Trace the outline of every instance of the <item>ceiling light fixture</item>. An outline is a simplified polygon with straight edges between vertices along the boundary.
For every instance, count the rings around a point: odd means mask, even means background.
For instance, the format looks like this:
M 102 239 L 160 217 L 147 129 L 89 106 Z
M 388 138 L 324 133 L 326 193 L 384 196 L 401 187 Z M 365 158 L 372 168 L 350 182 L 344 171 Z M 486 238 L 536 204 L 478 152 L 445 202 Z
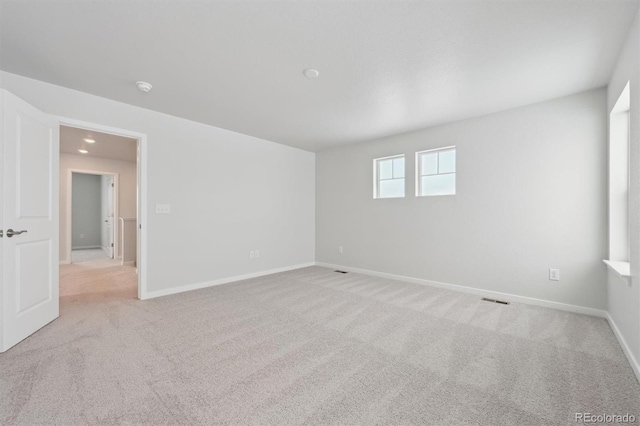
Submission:
M 305 69 L 303 72 L 304 76 L 308 78 L 317 78 L 319 75 L 319 71 L 315 69 Z
M 83 140 L 88 143 L 92 144 L 96 142 L 94 141 L 96 140 L 88 138 L 84 138 Z
M 152 89 L 152 85 L 150 83 L 143 81 L 137 81 L 136 84 L 137 88 L 142 92 L 147 93 Z
M 78 149 L 78 153 L 79 152 L 83 154 L 86 154 L 90 151 L 83 149 Z

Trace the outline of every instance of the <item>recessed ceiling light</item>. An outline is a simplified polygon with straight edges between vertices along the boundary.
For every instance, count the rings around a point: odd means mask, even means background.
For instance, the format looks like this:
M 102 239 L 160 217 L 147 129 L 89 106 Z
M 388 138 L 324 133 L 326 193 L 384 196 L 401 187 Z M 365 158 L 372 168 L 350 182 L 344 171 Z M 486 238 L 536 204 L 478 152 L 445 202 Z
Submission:
M 136 84 L 137 88 L 141 91 L 145 93 L 149 92 L 152 88 L 152 86 L 150 83 L 143 81 L 137 81 Z
M 91 144 L 95 143 L 95 140 L 93 139 L 88 138 L 84 138 L 83 140 L 88 143 L 92 143 Z
M 305 69 L 303 72 L 304 75 L 308 78 L 317 78 L 319 75 L 319 71 L 315 69 Z
M 83 154 L 86 154 L 90 151 L 83 149 L 78 149 L 78 153 L 79 152 Z

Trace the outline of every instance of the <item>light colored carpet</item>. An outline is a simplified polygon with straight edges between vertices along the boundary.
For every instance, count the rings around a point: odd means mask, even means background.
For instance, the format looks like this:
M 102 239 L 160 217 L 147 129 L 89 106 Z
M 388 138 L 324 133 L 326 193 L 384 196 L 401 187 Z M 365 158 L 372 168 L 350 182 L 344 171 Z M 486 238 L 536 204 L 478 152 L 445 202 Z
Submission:
M 91 260 L 76 264 L 60 266 L 60 286 L 61 308 L 65 307 L 67 300 L 66 296 L 85 296 L 77 303 L 98 298 L 116 300 L 137 299 L 137 276 L 135 266 L 121 266 L 119 261 L 106 258 L 97 260 Z
M 97 293 L 78 284 L 62 298 L 60 318 L 0 357 L 0 424 L 94 424 L 323 424 L 533 425 L 574 424 L 575 412 L 618 414 L 630 413 L 640 418 L 640 387 L 607 323 L 603 319 L 518 304 L 504 306 L 480 301 L 476 296 L 350 273 L 343 275 L 324 268 L 312 267 L 147 301 L 135 301 L 135 274 L 116 268 L 77 271 L 81 264 L 62 267 L 63 280 L 69 282 L 79 272 L 99 283 Z M 127 281 L 129 286 L 118 285 L 106 292 L 113 280 Z
M 116 260 L 109 258 L 104 250 L 100 249 L 78 249 L 76 250 L 72 250 L 71 255 L 71 263 L 82 263 L 90 261 L 102 260 L 113 265 L 121 264 Z

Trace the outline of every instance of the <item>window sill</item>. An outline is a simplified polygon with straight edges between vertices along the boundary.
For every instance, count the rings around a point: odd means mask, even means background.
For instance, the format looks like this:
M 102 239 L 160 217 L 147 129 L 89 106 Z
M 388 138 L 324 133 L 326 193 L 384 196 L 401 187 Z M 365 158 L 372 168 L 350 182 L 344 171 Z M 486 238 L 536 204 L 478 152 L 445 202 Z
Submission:
M 619 276 L 624 280 L 628 281 L 630 276 L 630 263 L 628 262 L 615 261 L 607 260 L 602 260 L 607 266 L 608 268 Z

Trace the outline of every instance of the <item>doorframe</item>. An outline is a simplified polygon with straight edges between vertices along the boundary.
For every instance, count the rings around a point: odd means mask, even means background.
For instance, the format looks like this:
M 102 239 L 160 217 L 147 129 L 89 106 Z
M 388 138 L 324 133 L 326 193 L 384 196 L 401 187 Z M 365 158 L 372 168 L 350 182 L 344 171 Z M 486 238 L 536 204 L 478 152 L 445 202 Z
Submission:
M 112 176 L 113 178 L 114 189 L 112 197 L 113 197 L 114 223 L 112 224 L 113 240 L 114 248 L 113 246 L 114 260 L 117 258 L 116 253 L 116 248 L 118 247 L 119 241 L 117 230 L 117 223 L 116 219 L 119 215 L 119 205 L 118 201 L 119 191 L 119 173 L 115 172 L 107 172 L 90 170 L 72 169 L 68 169 L 68 173 L 67 177 L 68 181 L 67 188 L 67 208 L 66 212 L 67 236 L 66 234 L 67 251 L 66 255 L 69 263 L 72 263 L 72 221 L 73 181 L 72 177 L 74 173 L 86 174 L 102 176 Z
M 95 123 L 54 115 L 60 126 L 68 126 L 73 127 L 120 136 L 137 139 L 137 159 L 136 163 L 137 169 L 137 192 L 136 196 L 137 224 L 136 228 L 137 234 L 136 262 L 138 278 L 138 299 L 146 299 L 148 294 L 147 285 L 147 249 L 148 245 L 146 228 L 148 221 L 147 196 L 147 178 L 148 174 L 147 151 L 148 147 L 147 142 L 147 134 Z

